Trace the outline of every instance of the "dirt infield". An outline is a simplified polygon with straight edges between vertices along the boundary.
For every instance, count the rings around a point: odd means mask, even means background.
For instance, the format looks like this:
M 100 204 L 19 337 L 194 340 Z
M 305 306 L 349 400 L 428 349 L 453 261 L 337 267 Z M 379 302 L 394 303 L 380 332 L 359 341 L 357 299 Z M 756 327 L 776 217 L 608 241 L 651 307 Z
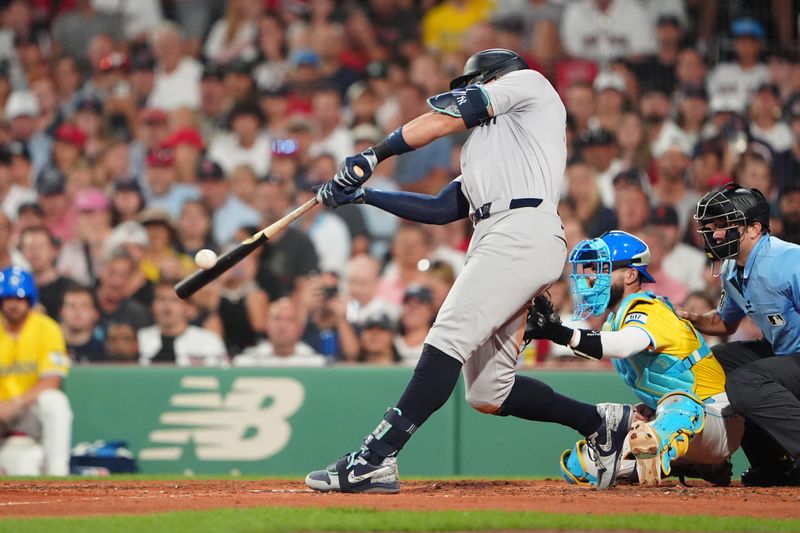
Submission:
M 24 481 L 0 482 L 0 517 L 64 516 L 114 514 L 132 514 L 186 510 L 266 506 L 283 507 L 361 507 L 381 509 L 445 510 L 492 509 L 590 514 L 648 513 L 653 514 L 694 514 L 780 518 L 800 518 L 800 488 L 751 489 L 738 486 L 719 488 L 695 482 L 691 488 L 672 483 L 656 488 L 625 486 L 602 492 L 582 487 L 569 486 L 559 481 L 406 481 L 399 495 L 355 495 L 314 493 L 298 481 L 265 480 L 261 481 L 116 481 L 112 480 L 60 481 Z

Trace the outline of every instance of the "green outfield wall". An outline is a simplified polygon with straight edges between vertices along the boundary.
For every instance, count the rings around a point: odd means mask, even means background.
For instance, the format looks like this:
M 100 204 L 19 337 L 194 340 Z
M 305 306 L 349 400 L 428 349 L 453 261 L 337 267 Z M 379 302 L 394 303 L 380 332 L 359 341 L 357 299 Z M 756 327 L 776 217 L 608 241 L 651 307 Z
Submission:
M 297 476 L 326 465 L 359 445 L 361 439 L 374 428 L 387 408 L 398 399 L 410 377 L 412 369 L 341 367 L 317 369 L 230 369 L 110 367 L 74 367 L 65 385 L 75 413 L 73 442 L 118 439 L 126 440 L 136 455 L 142 473 L 244 474 Z M 401 474 L 419 476 L 480 475 L 493 476 L 526 476 L 559 475 L 558 460 L 561 452 L 574 444 L 578 437 L 574 431 L 556 425 L 478 414 L 464 400 L 464 384 L 460 382 L 453 396 L 416 434 L 402 454 Z M 635 403 L 635 398 L 614 372 L 543 371 L 530 373 L 564 394 L 589 402 L 615 401 Z

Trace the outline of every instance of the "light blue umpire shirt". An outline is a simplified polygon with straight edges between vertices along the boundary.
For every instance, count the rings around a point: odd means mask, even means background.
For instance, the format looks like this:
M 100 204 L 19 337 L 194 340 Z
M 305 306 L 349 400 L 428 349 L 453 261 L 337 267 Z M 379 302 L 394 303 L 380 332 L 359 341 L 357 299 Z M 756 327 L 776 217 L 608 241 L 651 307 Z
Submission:
M 740 272 L 733 258 L 724 261 L 721 270 L 723 293 L 717 310 L 724 323 L 734 323 L 747 316 L 759 326 L 766 340 L 770 342 L 776 355 L 800 354 L 800 246 L 766 234 L 759 239 L 747 260 L 744 269 Z

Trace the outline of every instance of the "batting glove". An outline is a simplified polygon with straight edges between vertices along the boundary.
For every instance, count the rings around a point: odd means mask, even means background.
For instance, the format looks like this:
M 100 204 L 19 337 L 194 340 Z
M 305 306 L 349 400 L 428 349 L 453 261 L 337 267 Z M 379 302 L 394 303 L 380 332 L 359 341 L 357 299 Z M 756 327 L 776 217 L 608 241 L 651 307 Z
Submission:
M 534 305 L 529 308 L 523 340 L 528 341 L 531 339 L 547 339 L 561 345 L 568 345 L 572 337 L 573 333 L 572 329 L 562 325 L 559 315 L 554 311 L 551 301 L 545 296 L 539 296 L 534 299 Z
M 318 202 L 329 208 L 333 209 L 339 206 L 349 204 L 363 204 L 365 200 L 365 193 L 363 188 L 359 187 L 353 190 L 346 190 L 331 180 L 322 185 L 314 186 L 311 190 L 316 193 Z
M 373 149 L 369 148 L 361 153 L 347 157 L 339 170 L 333 179 L 341 188 L 357 188 L 363 184 L 371 175 L 378 163 L 378 159 Z M 362 176 L 356 174 L 355 167 L 359 167 L 363 172 Z

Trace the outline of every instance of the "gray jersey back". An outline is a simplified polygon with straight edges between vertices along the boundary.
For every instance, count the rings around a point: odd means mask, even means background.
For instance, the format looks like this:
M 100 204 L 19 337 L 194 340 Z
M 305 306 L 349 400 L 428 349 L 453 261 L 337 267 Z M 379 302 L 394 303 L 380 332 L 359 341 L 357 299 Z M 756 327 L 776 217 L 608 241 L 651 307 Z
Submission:
M 559 202 L 566 162 L 566 110 L 557 93 L 547 79 L 535 71 L 526 69 L 509 73 L 484 87 L 489 96 L 494 116 L 485 125 L 475 128 L 464 145 L 461 156 L 462 190 L 474 209 L 488 202 L 518 198 L 542 198 L 554 208 Z

